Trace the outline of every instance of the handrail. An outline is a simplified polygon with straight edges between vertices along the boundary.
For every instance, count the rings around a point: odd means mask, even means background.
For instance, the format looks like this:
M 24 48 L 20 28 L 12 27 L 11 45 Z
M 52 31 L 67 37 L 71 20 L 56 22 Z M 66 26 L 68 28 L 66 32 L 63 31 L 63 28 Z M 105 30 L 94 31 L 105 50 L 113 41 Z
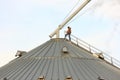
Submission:
M 104 60 L 111 64 L 111 65 L 115 66 L 120 69 L 120 61 L 112 57 L 106 53 L 101 50 L 100 50 L 93 46 L 84 41 L 73 35 L 71 35 L 71 38 L 72 42 L 73 42 L 77 45 L 83 48 L 93 54 L 97 54 L 96 55 L 102 54 L 104 58 Z

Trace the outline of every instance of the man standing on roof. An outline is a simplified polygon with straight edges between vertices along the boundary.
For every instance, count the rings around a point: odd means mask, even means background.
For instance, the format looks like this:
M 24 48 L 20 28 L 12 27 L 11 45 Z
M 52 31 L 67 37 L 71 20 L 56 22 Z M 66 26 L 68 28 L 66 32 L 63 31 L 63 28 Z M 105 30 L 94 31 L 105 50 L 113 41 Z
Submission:
M 65 40 L 68 35 L 70 42 L 71 40 L 71 29 L 68 25 L 67 29 L 68 28 L 65 35 Z

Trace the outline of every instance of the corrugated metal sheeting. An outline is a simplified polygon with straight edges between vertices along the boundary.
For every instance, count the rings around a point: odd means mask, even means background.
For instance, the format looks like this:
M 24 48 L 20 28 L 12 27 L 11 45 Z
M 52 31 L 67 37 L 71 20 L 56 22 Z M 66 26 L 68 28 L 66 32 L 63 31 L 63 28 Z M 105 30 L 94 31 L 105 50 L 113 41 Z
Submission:
M 76 45 L 70 42 L 63 39 L 51 39 L 43 44 L 28 52 L 20 57 L 13 60 L 11 62 L 4 66 L 0 68 L 0 79 L 3 80 L 39 80 L 37 79 L 41 76 L 44 76 L 45 80 L 72 80 L 70 79 L 65 79 L 69 76 L 72 77 L 73 80 L 102 80 L 103 77 L 104 79 L 105 80 L 120 80 L 120 69 L 119 69 L 115 67 L 110 64 L 106 63 L 105 61 L 95 57 L 90 53 L 84 49 L 79 47 Z M 64 46 L 66 48 L 67 52 L 64 52 L 63 50 Z M 97 79 L 100 78 L 102 79 Z

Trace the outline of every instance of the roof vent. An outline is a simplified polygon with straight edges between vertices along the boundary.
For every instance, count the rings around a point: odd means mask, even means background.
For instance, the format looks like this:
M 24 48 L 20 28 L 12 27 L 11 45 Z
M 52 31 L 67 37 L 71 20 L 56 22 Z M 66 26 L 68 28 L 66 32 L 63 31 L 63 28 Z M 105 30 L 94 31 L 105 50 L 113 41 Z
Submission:
M 21 57 L 24 53 L 28 53 L 26 51 L 22 51 L 18 50 L 15 56 L 18 57 L 16 56 Z
M 71 76 L 67 76 L 65 80 L 73 80 Z
M 104 59 L 104 57 L 102 53 L 100 53 L 98 54 L 98 58 L 105 60 Z
M 99 76 L 98 79 L 99 80 L 104 80 L 104 78 Z
M 45 80 L 44 76 L 40 76 L 37 80 Z
M 64 46 L 62 50 L 63 53 L 68 53 L 68 50 L 66 46 Z

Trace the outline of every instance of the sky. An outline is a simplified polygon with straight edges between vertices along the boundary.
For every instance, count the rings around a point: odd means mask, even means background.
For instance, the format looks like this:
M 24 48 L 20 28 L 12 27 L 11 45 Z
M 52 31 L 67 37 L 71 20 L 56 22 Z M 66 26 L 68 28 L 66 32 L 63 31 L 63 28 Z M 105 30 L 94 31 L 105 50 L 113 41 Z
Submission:
M 15 55 L 17 51 L 18 50 L 29 51 L 34 48 L 44 43 L 49 40 L 50 40 L 49 35 L 65 20 L 67 16 L 76 10 L 85 0 L 0 0 L 0 66 L 2 66 L 6 64 L 12 60 L 15 59 Z M 91 0 L 91 2 L 82 10 L 67 24 L 65 26 L 60 32 L 60 37 L 63 38 L 64 36 L 64 31 L 66 30 L 67 26 L 71 26 L 72 30 L 72 34 L 92 45 L 120 61 L 120 48 L 119 50 L 120 44 L 120 36 L 119 38 L 120 30 L 120 0 Z

